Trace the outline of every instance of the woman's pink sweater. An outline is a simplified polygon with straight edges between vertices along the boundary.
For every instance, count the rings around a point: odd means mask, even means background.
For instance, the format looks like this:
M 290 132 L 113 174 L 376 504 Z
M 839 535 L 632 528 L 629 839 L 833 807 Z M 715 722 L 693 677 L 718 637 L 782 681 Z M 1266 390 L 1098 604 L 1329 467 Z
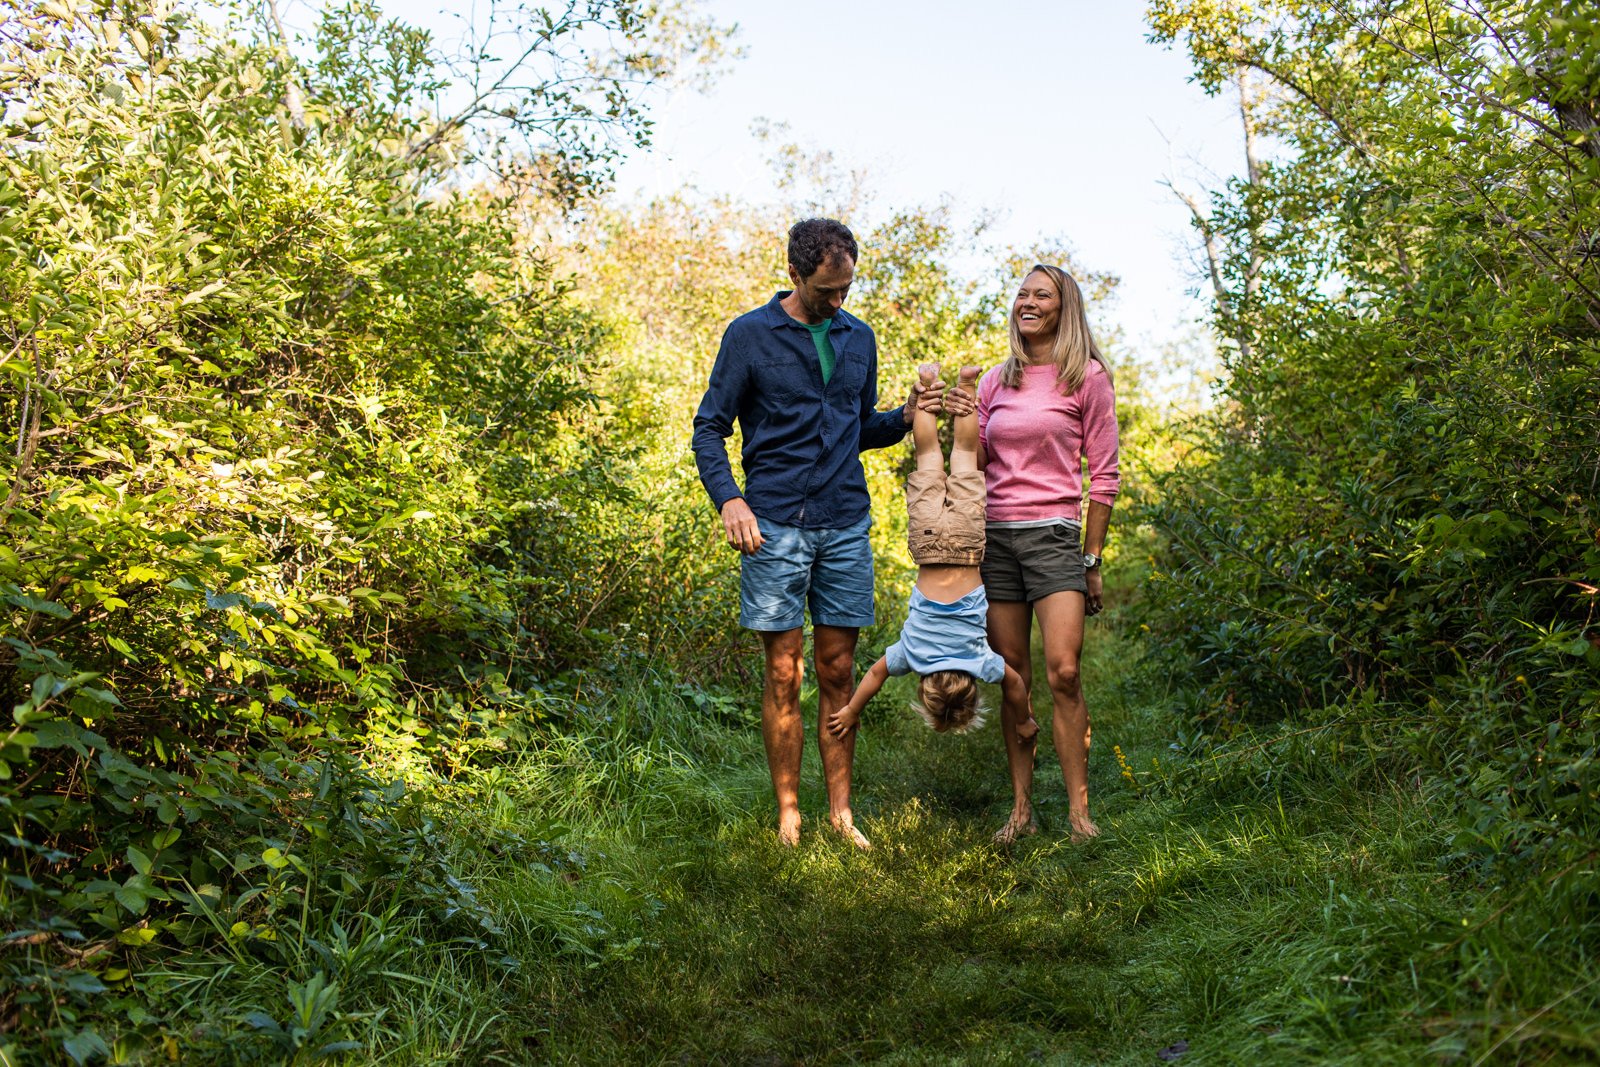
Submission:
M 1055 365 L 1024 366 L 1021 386 L 1012 390 L 1001 385 L 998 366 L 989 370 L 979 382 L 977 408 L 981 442 L 986 450 L 987 517 L 992 523 L 1060 518 L 1081 520 L 1082 460 L 1087 456 L 1090 475 L 1090 499 L 1111 505 L 1119 490 L 1118 429 L 1111 381 L 1099 361 L 1090 359 L 1083 385 L 1074 396 L 1062 396 Z

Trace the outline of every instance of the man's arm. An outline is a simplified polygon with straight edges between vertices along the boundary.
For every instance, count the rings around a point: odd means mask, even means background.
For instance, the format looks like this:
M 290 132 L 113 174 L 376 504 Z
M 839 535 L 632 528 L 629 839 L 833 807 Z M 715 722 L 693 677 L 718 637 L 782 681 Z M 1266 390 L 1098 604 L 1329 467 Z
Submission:
M 728 543 L 744 553 L 754 553 L 763 541 L 756 519 L 733 476 L 726 446 L 746 388 L 749 365 L 736 344 L 730 341 L 731 327 L 725 333 L 702 401 L 694 418 L 692 447 L 702 483 L 723 520 Z
M 870 351 L 867 370 L 860 393 L 860 419 L 859 450 L 887 447 L 901 441 L 910 428 L 917 390 L 913 388 L 912 397 L 903 407 L 884 412 L 876 411 L 878 393 L 877 382 L 878 364 L 875 336 L 869 339 Z
M 880 657 L 866 672 L 847 704 L 833 713 L 826 724 L 830 732 L 837 737 L 845 737 L 858 726 L 861 713 L 866 705 L 879 691 L 889 676 L 885 657 Z

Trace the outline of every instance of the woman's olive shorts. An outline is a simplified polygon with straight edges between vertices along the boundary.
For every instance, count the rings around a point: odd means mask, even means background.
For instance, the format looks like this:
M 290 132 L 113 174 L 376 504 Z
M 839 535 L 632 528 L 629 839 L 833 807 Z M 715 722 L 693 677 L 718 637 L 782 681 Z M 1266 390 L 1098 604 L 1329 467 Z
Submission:
M 1032 603 L 1059 591 L 1088 592 L 1081 548 L 1081 527 L 1075 521 L 1035 527 L 1008 527 L 992 525 L 987 526 L 986 551 L 980 568 L 989 601 L 1022 602 Z

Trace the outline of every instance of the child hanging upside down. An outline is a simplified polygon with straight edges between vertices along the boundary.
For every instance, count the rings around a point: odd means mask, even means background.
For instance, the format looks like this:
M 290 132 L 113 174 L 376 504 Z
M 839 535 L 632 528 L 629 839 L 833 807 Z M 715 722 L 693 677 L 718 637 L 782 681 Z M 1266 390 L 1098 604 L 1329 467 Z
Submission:
M 920 676 L 916 709 L 934 731 L 960 733 L 981 726 L 984 716 L 977 682 L 1001 682 L 1008 698 L 1020 707 L 1028 704 L 1025 682 L 988 644 L 986 634 L 987 599 L 978 568 L 984 556 L 986 496 L 984 474 L 977 467 L 978 423 L 975 411 L 955 418 L 948 476 L 933 413 L 919 409 L 912 415 L 917 468 L 907 479 L 908 543 L 919 572 L 900 637 L 868 670 L 847 704 L 829 717 L 828 729 L 841 738 L 857 727 L 862 710 L 890 676 L 914 672 Z M 957 388 L 975 397 L 979 367 L 963 367 Z M 940 370 L 937 364 L 923 364 L 918 370 L 924 385 L 933 386 Z M 1031 716 L 1016 728 L 1020 739 L 1032 738 L 1038 726 Z

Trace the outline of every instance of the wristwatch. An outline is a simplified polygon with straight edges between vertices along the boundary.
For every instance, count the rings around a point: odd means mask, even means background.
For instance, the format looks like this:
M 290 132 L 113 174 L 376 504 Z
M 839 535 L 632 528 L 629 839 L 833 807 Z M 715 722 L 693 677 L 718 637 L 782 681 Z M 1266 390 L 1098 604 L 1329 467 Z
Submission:
M 1101 564 L 1102 560 L 1102 556 L 1089 552 L 1084 552 L 1082 556 L 1084 568 L 1090 570 L 1098 568 Z

